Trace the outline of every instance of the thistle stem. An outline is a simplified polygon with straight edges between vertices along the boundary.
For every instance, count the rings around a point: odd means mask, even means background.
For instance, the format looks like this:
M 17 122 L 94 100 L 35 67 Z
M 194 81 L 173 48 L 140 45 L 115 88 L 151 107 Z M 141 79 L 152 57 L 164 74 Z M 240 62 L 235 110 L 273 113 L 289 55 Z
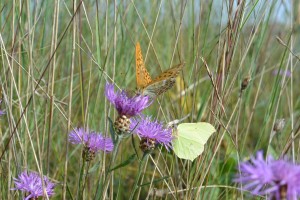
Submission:
M 82 199 L 83 195 L 84 187 L 85 184 L 83 183 L 86 181 L 83 181 L 83 177 L 84 171 L 86 164 L 86 162 L 84 158 L 83 160 L 82 167 L 81 167 L 79 179 L 78 186 L 78 191 L 77 196 L 78 198 L 76 199 Z M 85 178 L 84 180 L 86 180 Z
M 133 191 L 131 193 L 129 200 L 133 200 L 136 190 L 139 188 L 139 184 L 138 184 L 143 171 L 143 169 L 145 165 L 147 159 L 149 155 L 149 153 L 144 153 L 144 154 L 139 164 L 139 168 L 138 173 L 136 177 L 135 182 L 133 189 Z
M 108 171 L 115 162 L 119 147 L 120 143 L 122 139 L 123 138 L 117 137 L 115 142 L 114 147 L 112 158 L 110 161 L 107 173 L 106 173 L 104 181 L 104 186 L 102 189 L 100 185 L 100 189 L 98 186 L 97 193 L 95 199 L 100 199 L 100 194 L 102 197 L 102 199 L 106 199 L 105 198 L 110 181 L 111 177 L 110 175 L 111 171 Z M 102 192 L 102 196 L 101 194 Z

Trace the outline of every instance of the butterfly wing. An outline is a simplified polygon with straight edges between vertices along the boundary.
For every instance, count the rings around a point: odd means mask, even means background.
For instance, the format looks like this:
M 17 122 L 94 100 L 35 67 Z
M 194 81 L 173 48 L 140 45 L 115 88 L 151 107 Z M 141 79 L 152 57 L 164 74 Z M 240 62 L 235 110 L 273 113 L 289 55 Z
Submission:
M 144 94 L 149 96 L 154 97 L 159 95 L 170 89 L 175 83 L 175 80 L 181 70 L 182 70 L 184 66 L 183 62 L 182 64 L 179 64 L 167 70 L 158 76 L 152 81 L 149 84 L 145 89 L 144 92 Z
M 152 81 L 150 75 L 145 67 L 145 65 L 143 59 L 141 48 L 139 43 L 137 43 L 136 46 L 136 55 L 135 53 L 136 59 L 136 73 L 137 89 L 142 89 L 144 88 Z
M 179 74 L 179 72 L 183 69 L 184 65 L 184 63 L 183 63 L 176 65 L 165 71 L 158 76 L 152 80 L 150 84 L 152 84 L 156 82 L 158 82 L 162 80 L 166 80 L 172 78 L 176 78 Z
M 178 125 L 177 130 L 175 130 L 174 138 L 172 141 L 173 150 L 176 155 L 180 158 L 187 159 L 192 161 L 201 154 L 204 150 L 204 146 L 213 133 L 217 131 L 215 129 L 211 124 L 204 122 L 200 122 L 196 123 L 183 123 Z
M 175 78 L 173 78 L 171 79 L 158 81 L 147 86 L 143 92 L 143 94 L 148 96 L 152 98 L 156 98 L 154 97 L 158 96 L 166 91 L 172 87 L 175 83 Z

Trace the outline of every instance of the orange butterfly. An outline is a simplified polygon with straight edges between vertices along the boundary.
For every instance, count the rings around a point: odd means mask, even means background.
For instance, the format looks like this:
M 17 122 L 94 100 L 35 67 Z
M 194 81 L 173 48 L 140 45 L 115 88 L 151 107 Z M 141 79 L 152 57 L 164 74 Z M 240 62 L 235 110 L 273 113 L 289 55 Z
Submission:
M 150 75 L 147 70 L 144 63 L 141 49 L 139 43 L 137 43 L 136 46 L 136 75 L 137 87 L 138 93 L 142 93 L 149 96 L 153 98 L 165 92 L 172 87 L 175 83 L 175 79 L 179 74 L 180 70 L 182 70 L 184 65 L 183 63 L 176 65 L 169 69 L 163 72 L 158 76 L 152 80 Z

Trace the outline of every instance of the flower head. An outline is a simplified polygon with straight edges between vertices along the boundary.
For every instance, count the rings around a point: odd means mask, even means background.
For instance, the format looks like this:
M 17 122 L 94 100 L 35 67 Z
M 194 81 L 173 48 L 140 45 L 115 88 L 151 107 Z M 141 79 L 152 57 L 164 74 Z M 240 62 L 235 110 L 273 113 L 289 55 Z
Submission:
M 275 69 L 273 71 L 273 75 L 276 76 L 278 74 L 282 76 L 291 77 L 291 71 L 289 70 L 285 70 L 279 69 L 281 70 Z
M 82 128 L 77 128 L 69 134 L 69 141 L 73 144 L 81 144 L 83 143 L 85 147 L 85 150 L 93 154 L 93 155 L 96 153 L 101 150 L 106 152 L 110 152 L 113 150 L 114 146 L 112 140 L 109 138 L 103 137 L 102 135 L 95 132 L 90 132 L 86 131 Z
M 4 111 L 0 109 L 0 116 L 5 114 L 5 112 Z M 0 105 L 1 107 L 2 100 L 0 98 Z
M 35 199 L 39 197 L 46 197 L 46 193 L 48 197 L 52 196 L 54 194 L 54 190 L 55 184 L 49 180 L 46 176 L 43 176 L 43 181 L 38 173 L 34 172 L 30 172 L 29 174 L 25 171 L 20 174 L 19 174 L 18 178 L 14 178 L 14 183 L 15 181 L 16 188 L 13 188 L 13 190 L 20 190 L 26 193 L 27 196 L 23 199 L 27 200 L 31 199 Z
M 150 100 L 148 96 L 138 95 L 131 97 L 124 91 L 119 92 L 115 92 L 114 89 L 114 85 L 112 84 L 107 83 L 106 86 L 105 90 L 105 94 L 108 100 L 114 105 L 120 116 L 124 115 L 128 117 L 131 117 L 140 114 L 142 110 L 146 108 L 151 104 Z
M 130 129 L 132 130 L 141 137 L 143 142 L 155 142 L 155 144 L 161 144 L 165 146 L 168 151 L 170 147 L 171 149 L 172 133 L 172 129 L 170 128 L 164 128 L 163 123 L 156 121 L 151 121 L 151 117 L 142 117 L 141 121 L 134 119 L 131 120 Z
M 257 195 L 261 195 L 270 194 L 272 198 L 278 199 L 283 199 L 283 194 L 286 199 L 290 200 L 297 199 L 300 195 L 300 167 L 287 161 L 283 159 L 279 160 L 275 160 L 270 156 L 268 157 L 266 162 L 263 158 L 263 151 L 258 151 L 256 158 L 252 157 L 250 161 L 241 163 L 239 167 L 241 174 L 234 181 L 244 184 L 243 189 L 251 191 L 252 194 Z

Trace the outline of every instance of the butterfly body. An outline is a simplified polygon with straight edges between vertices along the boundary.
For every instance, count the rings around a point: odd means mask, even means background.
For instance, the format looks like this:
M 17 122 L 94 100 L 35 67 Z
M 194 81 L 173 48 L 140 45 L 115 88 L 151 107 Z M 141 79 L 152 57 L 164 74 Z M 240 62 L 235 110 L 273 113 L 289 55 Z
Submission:
M 183 63 L 175 66 L 163 72 L 155 78 L 152 81 L 151 77 L 146 68 L 143 60 L 142 53 L 139 43 L 137 43 L 136 46 L 136 75 L 137 87 L 138 93 L 142 93 L 151 97 L 155 97 L 165 92 L 171 88 L 175 83 L 175 80 L 179 73 L 182 69 L 184 65 Z

